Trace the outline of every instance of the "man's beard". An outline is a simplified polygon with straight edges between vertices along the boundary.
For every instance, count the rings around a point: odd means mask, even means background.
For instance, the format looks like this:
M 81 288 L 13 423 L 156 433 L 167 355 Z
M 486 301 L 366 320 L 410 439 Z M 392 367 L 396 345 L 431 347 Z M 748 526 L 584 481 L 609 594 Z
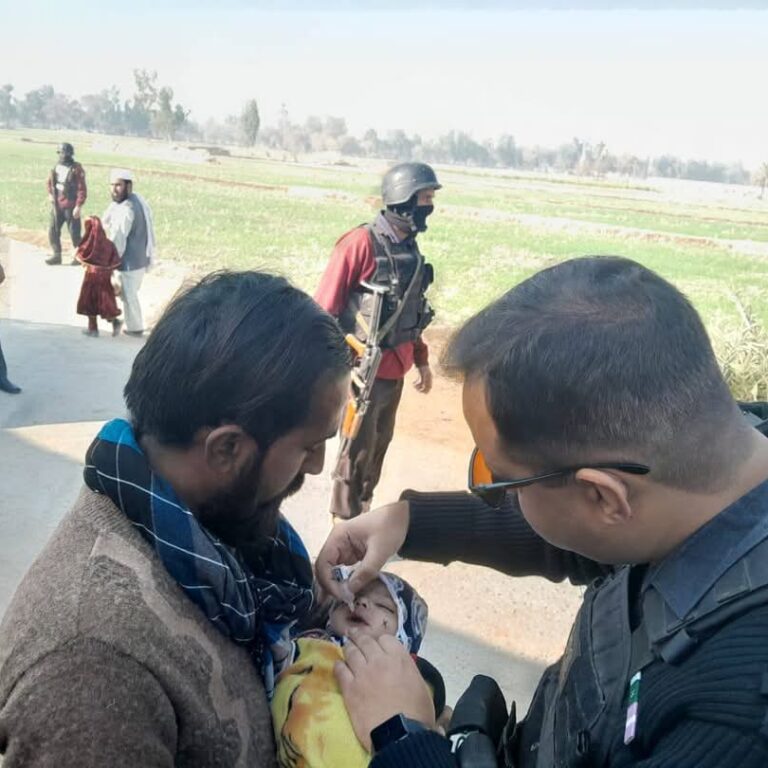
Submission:
M 297 474 L 285 490 L 272 499 L 258 504 L 256 500 L 261 477 L 262 455 L 253 458 L 249 465 L 242 470 L 230 488 L 218 493 L 197 508 L 196 515 L 202 525 L 226 544 L 246 554 L 259 552 L 276 534 L 282 501 L 299 490 L 304 482 L 304 474 Z

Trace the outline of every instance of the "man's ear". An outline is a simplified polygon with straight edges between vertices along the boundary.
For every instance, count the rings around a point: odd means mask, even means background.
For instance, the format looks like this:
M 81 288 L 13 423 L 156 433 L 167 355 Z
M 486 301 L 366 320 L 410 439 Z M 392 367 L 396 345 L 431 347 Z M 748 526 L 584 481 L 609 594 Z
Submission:
M 206 463 L 211 470 L 217 474 L 224 477 L 235 476 L 239 470 L 258 450 L 255 440 L 246 433 L 238 425 L 228 424 L 213 428 L 204 439 L 204 453 Z
M 591 502 L 598 507 L 601 522 L 606 525 L 613 525 L 628 522 L 634 516 L 629 500 L 629 490 L 627 485 L 619 478 L 608 472 L 596 469 L 586 468 L 577 471 L 575 475 L 576 482 L 588 493 Z

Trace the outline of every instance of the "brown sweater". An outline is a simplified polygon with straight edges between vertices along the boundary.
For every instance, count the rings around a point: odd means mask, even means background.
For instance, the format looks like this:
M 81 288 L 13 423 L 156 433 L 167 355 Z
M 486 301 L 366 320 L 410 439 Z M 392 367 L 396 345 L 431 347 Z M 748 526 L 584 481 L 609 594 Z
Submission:
M 5 753 L 3 768 L 119 766 L 155 766 L 272 768 L 275 764 L 270 716 L 262 683 L 245 650 L 225 638 L 185 596 L 139 533 L 107 498 L 84 489 L 19 587 L 0 625 L 0 753 Z

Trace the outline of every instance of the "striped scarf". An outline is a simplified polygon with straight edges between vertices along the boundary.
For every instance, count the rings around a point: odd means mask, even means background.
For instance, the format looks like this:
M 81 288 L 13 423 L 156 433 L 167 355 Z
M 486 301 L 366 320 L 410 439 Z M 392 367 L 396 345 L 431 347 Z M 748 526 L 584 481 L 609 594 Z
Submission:
M 116 419 L 105 424 L 87 451 L 84 479 L 89 489 L 109 497 L 151 545 L 167 570 L 190 599 L 225 636 L 248 649 L 261 673 L 267 693 L 271 699 L 275 679 L 289 659 L 293 627 L 310 611 L 312 603 L 312 569 L 308 554 L 300 537 L 284 517 L 280 515 L 277 533 L 259 557 L 247 564 L 239 552 L 223 543 L 203 527 L 164 479 L 152 471 L 128 421 Z

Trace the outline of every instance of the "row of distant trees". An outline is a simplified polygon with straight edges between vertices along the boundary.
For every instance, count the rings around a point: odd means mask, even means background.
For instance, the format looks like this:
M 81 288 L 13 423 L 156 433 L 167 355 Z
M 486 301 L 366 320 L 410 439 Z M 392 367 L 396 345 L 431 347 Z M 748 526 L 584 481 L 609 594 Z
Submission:
M 343 118 L 311 116 L 301 123 L 293 122 L 283 106 L 276 126 L 262 127 L 257 102 L 252 98 L 245 103 L 240 114 L 199 124 L 190 118 L 190 111 L 174 100 L 173 88 L 158 83 L 158 73 L 134 69 L 134 93 L 124 100 L 116 87 L 76 99 L 56 91 L 48 84 L 18 97 L 10 83 L 0 87 L 0 126 L 69 129 L 177 140 L 202 141 L 213 144 L 253 146 L 257 141 L 268 148 L 284 152 L 294 157 L 307 152 L 335 151 L 344 155 L 399 160 L 417 159 L 431 162 L 542 171 L 566 172 L 584 176 L 601 176 L 612 173 L 636 177 L 656 176 L 731 183 L 765 183 L 764 168 L 758 169 L 752 177 L 742 165 L 696 160 L 685 160 L 669 154 L 653 157 L 611 153 L 604 142 L 593 143 L 577 138 L 556 147 L 520 146 L 509 133 L 495 140 L 477 141 L 468 132 L 453 130 L 430 141 L 398 129 L 380 135 L 372 128 L 359 137 L 351 135 Z
M 157 73 L 144 70 L 134 70 L 135 91 L 129 99 L 122 100 L 118 89 L 113 87 L 94 94 L 87 94 L 78 99 L 56 91 L 51 85 L 44 85 L 27 93 L 22 98 L 16 97 L 14 85 L 6 84 L 0 88 L 0 125 L 81 130 L 171 139 L 184 135 L 191 126 L 188 110 L 174 100 L 173 88 L 159 84 Z
M 404 130 L 392 130 L 381 136 L 373 129 L 368 129 L 360 139 L 350 135 L 342 118 L 329 117 L 324 120 L 312 116 L 302 124 L 291 123 L 284 114 L 278 126 L 264 128 L 259 139 L 266 146 L 284 150 L 295 155 L 310 151 L 336 150 L 348 156 L 379 157 L 398 160 L 416 159 L 430 162 L 539 171 L 552 171 L 599 177 L 613 173 L 636 177 L 656 176 L 741 184 L 750 182 L 750 174 L 740 163 L 730 164 L 700 160 L 684 160 L 670 154 L 655 157 L 611 153 L 604 142 L 594 143 L 577 138 L 554 147 L 519 145 L 511 134 L 503 135 L 496 140 L 476 141 L 468 132 L 453 130 L 428 141 L 417 134 L 409 135 Z

